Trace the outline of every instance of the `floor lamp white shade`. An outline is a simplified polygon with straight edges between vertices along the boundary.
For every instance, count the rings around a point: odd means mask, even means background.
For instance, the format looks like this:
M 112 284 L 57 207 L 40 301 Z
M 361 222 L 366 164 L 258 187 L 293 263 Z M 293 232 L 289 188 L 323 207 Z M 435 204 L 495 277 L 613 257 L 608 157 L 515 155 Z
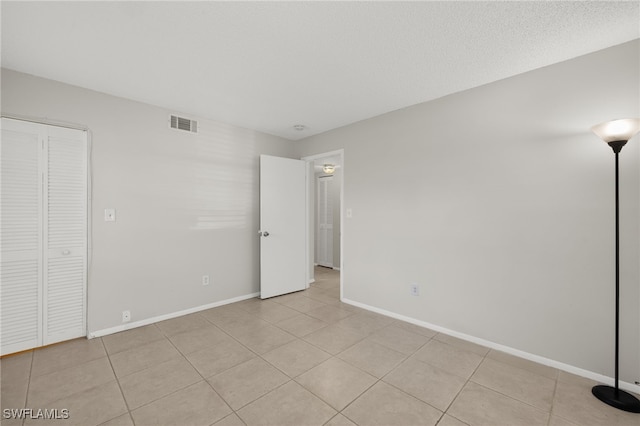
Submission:
M 640 132 L 640 118 L 629 118 L 625 119 L 620 119 L 609 121 L 596 125 L 591 128 L 592 132 L 594 133 L 607 143 L 615 141 L 627 141 Z

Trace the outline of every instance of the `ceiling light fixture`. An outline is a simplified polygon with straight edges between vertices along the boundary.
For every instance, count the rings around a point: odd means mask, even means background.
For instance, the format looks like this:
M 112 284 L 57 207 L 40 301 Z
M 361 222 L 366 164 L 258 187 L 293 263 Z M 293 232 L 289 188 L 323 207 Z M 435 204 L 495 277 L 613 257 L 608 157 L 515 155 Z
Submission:
M 331 164 L 324 164 L 323 167 L 323 172 L 327 174 L 333 174 L 335 171 L 335 165 Z

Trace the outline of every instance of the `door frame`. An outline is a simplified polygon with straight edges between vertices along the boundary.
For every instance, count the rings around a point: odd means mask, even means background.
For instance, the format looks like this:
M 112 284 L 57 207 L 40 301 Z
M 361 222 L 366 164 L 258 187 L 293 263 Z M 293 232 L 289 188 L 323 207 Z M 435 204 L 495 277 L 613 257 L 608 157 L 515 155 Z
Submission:
M 345 176 L 344 169 L 345 165 L 344 156 L 344 148 L 336 150 L 307 156 L 300 158 L 306 162 L 307 176 L 306 207 L 306 222 L 307 234 L 306 257 L 306 263 L 307 273 L 312 270 L 311 266 L 315 263 L 312 258 L 315 248 L 315 239 L 313 236 L 315 226 L 311 219 L 311 215 L 316 203 L 309 190 L 309 185 L 315 185 L 313 165 L 314 161 L 325 157 L 340 156 L 340 164 L 343 171 L 340 181 L 340 228 L 339 232 L 340 238 L 340 263 L 339 267 L 340 273 L 340 301 L 344 296 L 344 238 L 343 238 L 345 227 L 344 188 Z M 307 289 L 310 282 L 313 282 L 314 277 L 312 275 L 308 277 Z

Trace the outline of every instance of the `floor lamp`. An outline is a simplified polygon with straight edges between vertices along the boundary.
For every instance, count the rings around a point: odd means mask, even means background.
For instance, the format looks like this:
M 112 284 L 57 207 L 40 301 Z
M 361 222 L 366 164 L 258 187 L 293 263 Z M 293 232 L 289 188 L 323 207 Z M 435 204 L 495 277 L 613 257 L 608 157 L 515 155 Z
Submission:
M 619 285 L 620 272 L 619 263 L 619 189 L 618 155 L 625 143 L 640 131 L 640 119 L 620 119 L 599 124 L 590 129 L 611 147 L 615 155 L 615 290 L 616 294 L 615 319 L 615 386 L 597 385 L 592 388 L 593 395 L 606 404 L 628 412 L 640 413 L 640 402 L 636 397 L 629 393 L 619 389 L 619 302 L 620 298 Z

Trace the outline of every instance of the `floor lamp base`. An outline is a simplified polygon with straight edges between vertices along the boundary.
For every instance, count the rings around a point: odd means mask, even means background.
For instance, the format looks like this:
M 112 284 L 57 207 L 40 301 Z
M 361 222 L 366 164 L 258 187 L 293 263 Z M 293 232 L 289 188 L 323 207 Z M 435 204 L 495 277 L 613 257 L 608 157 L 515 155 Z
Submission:
M 592 388 L 593 395 L 601 401 L 613 407 L 629 412 L 640 413 L 640 400 L 631 394 L 622 390 L 610 386 L 602 385 L 597 385 Z

